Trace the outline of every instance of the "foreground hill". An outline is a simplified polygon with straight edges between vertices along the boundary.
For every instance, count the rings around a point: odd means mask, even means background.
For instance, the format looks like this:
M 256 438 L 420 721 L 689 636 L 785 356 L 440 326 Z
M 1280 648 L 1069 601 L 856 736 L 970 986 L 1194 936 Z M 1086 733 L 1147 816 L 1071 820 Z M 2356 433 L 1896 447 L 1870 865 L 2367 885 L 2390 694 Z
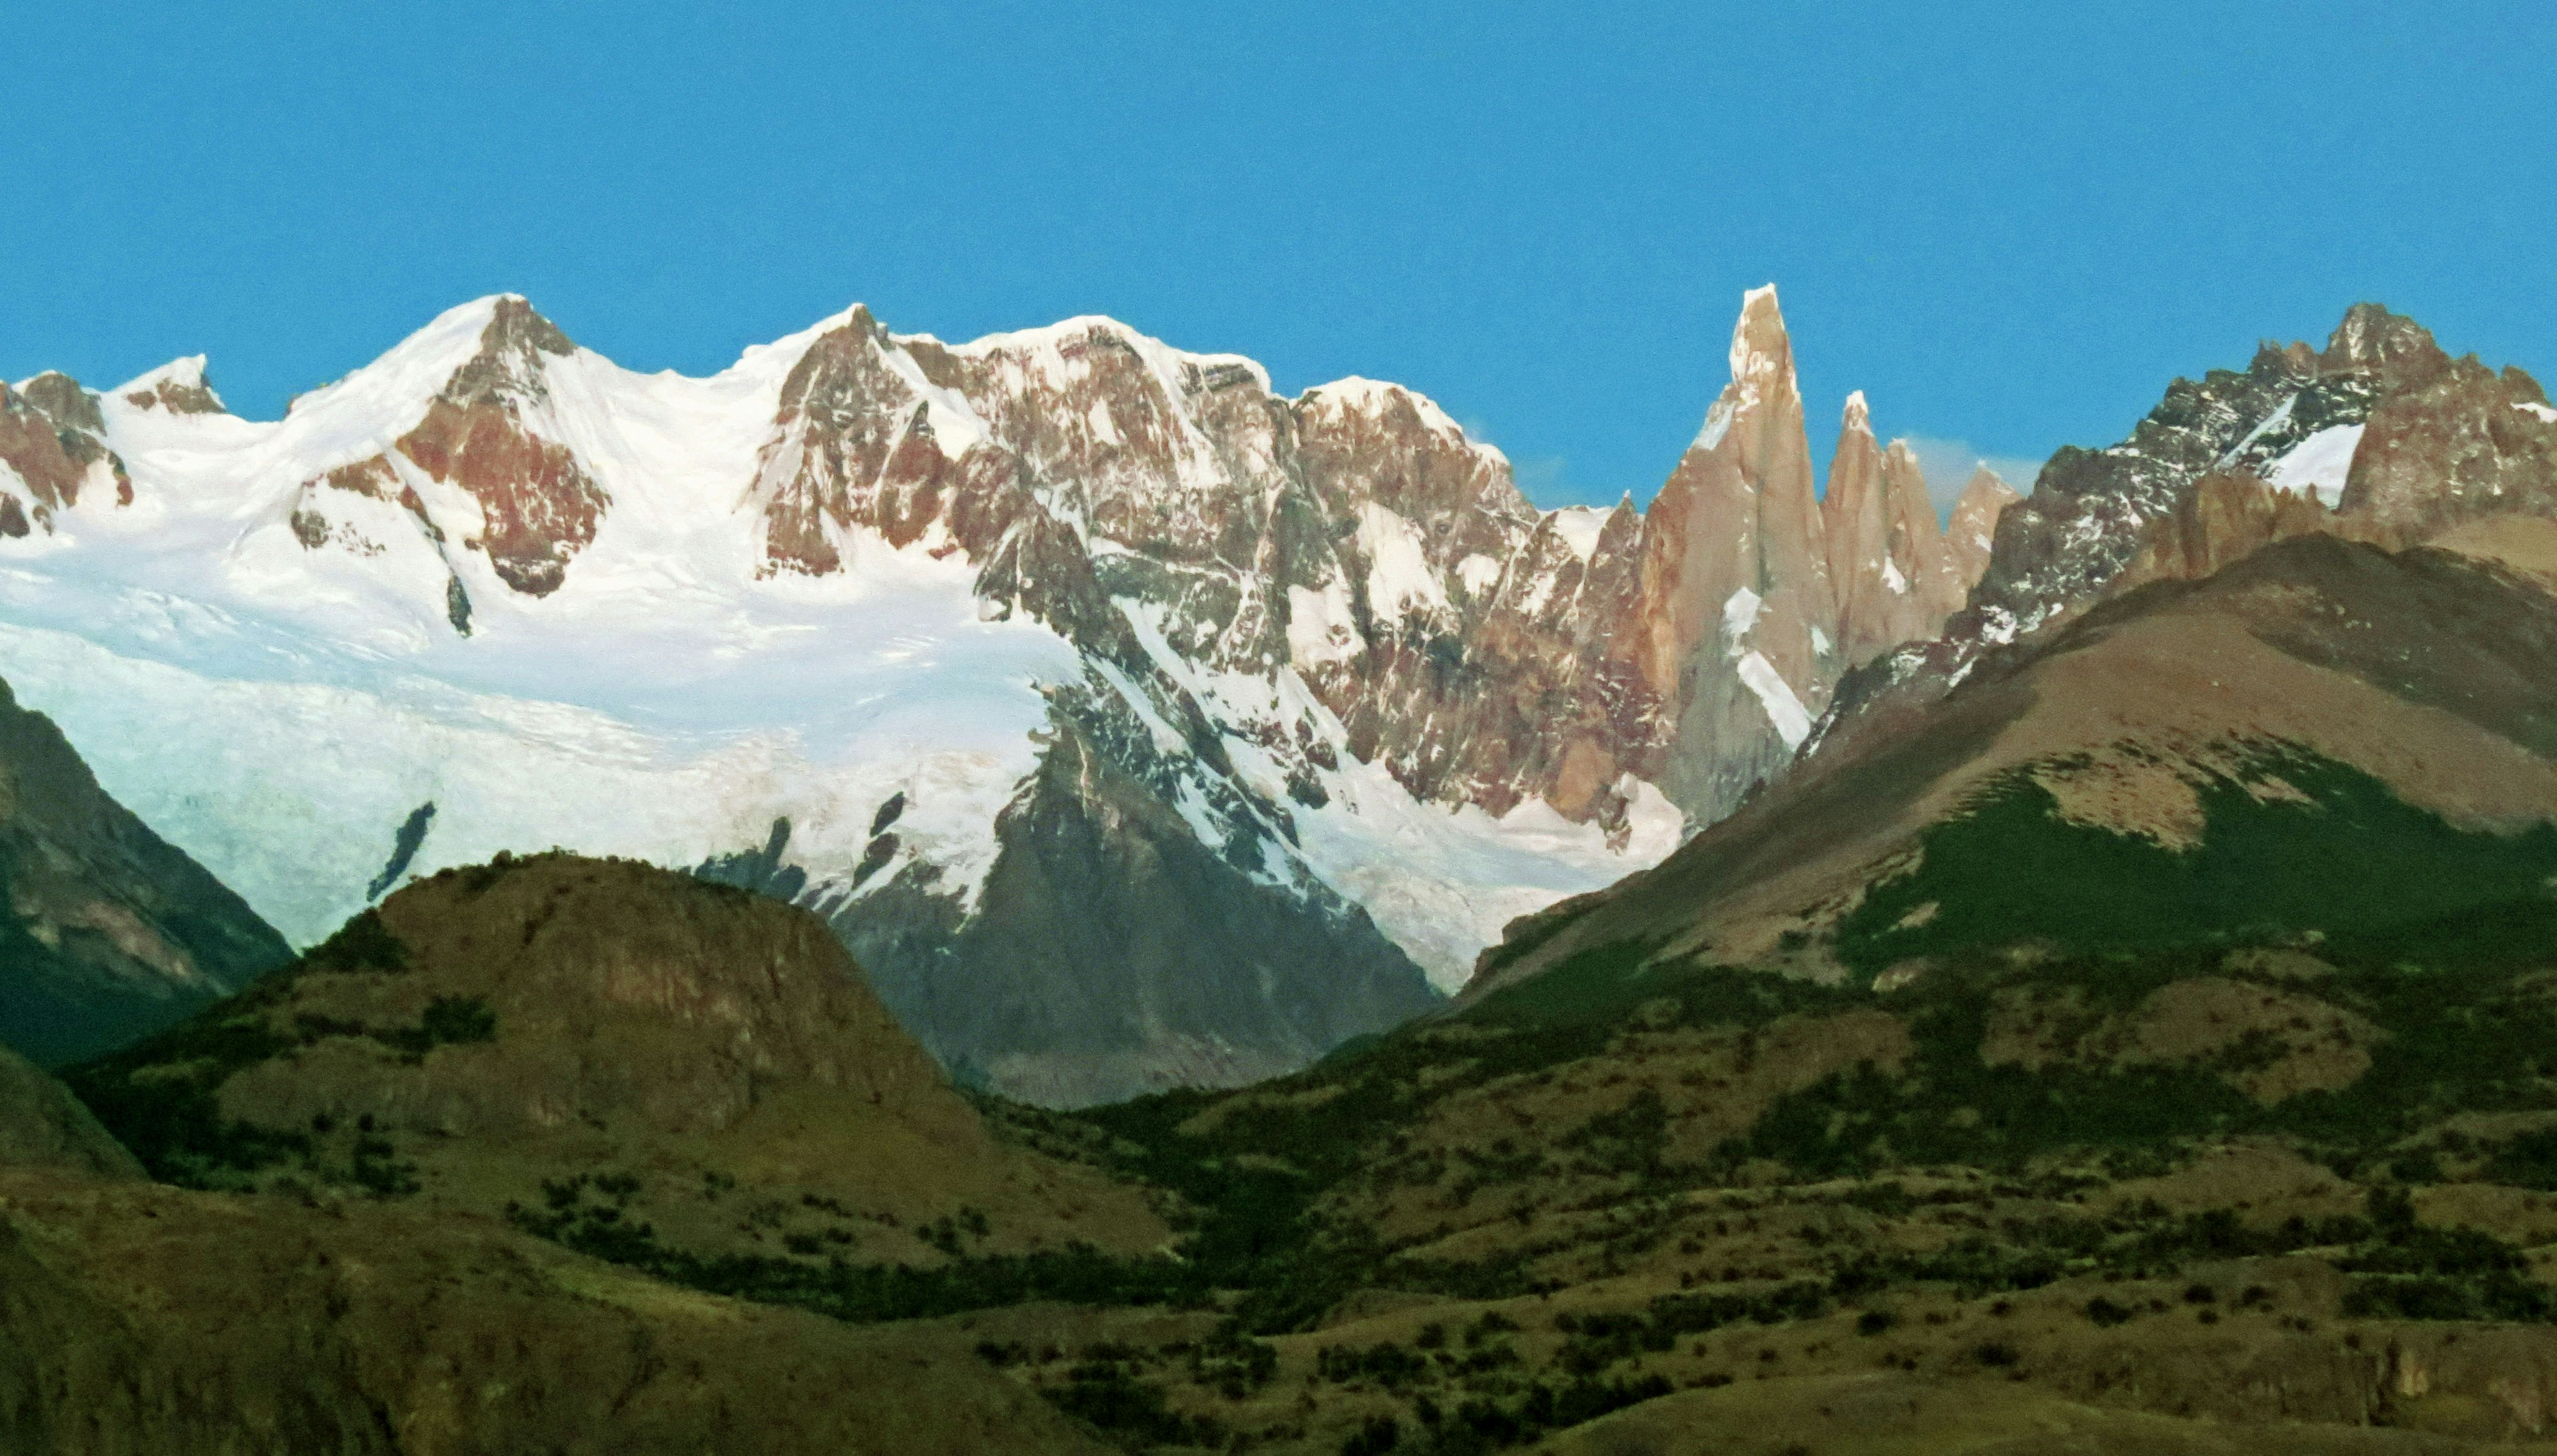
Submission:
M 1166 1234 L 1138 1191 L 1001 1139 L 871 993 L 859 970 L 817 917 L 772 900 L 646 865 L 553 855 L 438 874 L 399 891 L 290 967 L 176 1029 L 70 1073 L 73 1086 L 160 1177 L 203 1188 L 363 1189 L 424 1207 L 465 1210 L 595 1242 L 639 1243 L 697 1258 L 750 1254 L 822 1267 L 830 1257 L 890 1264 L 1087 1246 L 1119 1254 L 1152 1250 Z
M 58 1062 L 95 1053 L 167 1024 L 290 959 L 290 947 L 239 898 L 107 795 L 51 720 L 20 707 L 0 682 L 0 1042 L 42 1062 Z
M 820 1317 L 671 1289 L 485 1221 L 326 1195 L 280 1198 L 189 1192 L 152 1185 L 57 1083 L 0 1050 L 0 1448 L 115 1456 L 241 1450 L 426 1453 L 768 1451 L 773 1453 L 1098 1451 L 1063 1418 L 973 1365 L 864 1335 Z
M 1229 1093 L 1174 1093 L 1074 1117 L 996 1107 L 1002 1128 L 937 1122 L 958 1171 L 859 1155 L 867 1118 L 912 1125 L 952 1095 L 818 969 L 831 943 L 803 912 L 660 871 L 556 857 L 425 880 L 273 981 L 132 1054 L 78 1069 L 78 1087 L 160 1168 L 264 1194 L 0 1188 L 11 1220 L 44 1220 L 29 1244 L 94 1287 L 182 1291 L 137 1330 L 180 1334 L 95 1369 L 174 1370 L 217 1411 L 251 1410 L 313 1379 L 263 1361 L 306 1298 L 360 1342 L 326 1371 L 457 1367 L 465 1390 L 486 1341 L 445 1354 L 468 1330 L 529 1329 L 562 1370 L 524 1390 L 563 1402 L 468 1412 L 492 1434 L 574 1429 L 580 1391 L 621 1382 L 620 1350 L 689 1351 L 639 1388 L 689 1419 L 822 1420 L 891 1422 L 920 1398 L 954 1449 L 1038 1450 L 1056 1426 L 995 1414 L 1004 1380 L 1128 1451 L 1348 1452 L 1932 1450 L 2467 1453 L 2539 1436 L 2557 1405 L 2557 905 L 2524 894 L 2454 929 L 2384 922 L 2272 944 L 1940 955 L 1933 970 L 1880 989 L 1633 955 L 1582 956 L 1278 1082 Z M 946 1201 L 1032 1168 L 986 1220 L 948 1215 L 908 1246 L 873 1217 L 882 1169 Z M 1138 1238 L 1080 1252 L 1036 1241 L 1086 1236 L 1118 1180 L 1148 1183 L 1179 1234 L 1168 1258 Z M 249 1290 L 258 1313 L 237 1328 L 195 1323 L 208 1289 Z M 868 1324 L 854 1332 L 707 1297 L 732 1291 Z M 601 1335 L 560 1323 L 560 1289 L 607 1307 Z M 63 1350 L 100 1348 L 69 1337 L 25 1352 L 49 1390 Z M 802 1095 L 808 1121 L 774 1138 L 758 1113 Z M 11 1271 L 8 1297 L 58 1299 L 32 1271 Z M 1075 1221 L 1040 1200 L 1071 1188 L 1093 1200 Z M 122 1409 L 100 1373 L 75 1408 Z M 875 1398 L 873 1370 L 912 1377 Z
M 142 1178 L 143 1168 L 63 1085 L 5 1047 L 0 1047 L 0 1167 L 53 1169 L 104 1178 Z

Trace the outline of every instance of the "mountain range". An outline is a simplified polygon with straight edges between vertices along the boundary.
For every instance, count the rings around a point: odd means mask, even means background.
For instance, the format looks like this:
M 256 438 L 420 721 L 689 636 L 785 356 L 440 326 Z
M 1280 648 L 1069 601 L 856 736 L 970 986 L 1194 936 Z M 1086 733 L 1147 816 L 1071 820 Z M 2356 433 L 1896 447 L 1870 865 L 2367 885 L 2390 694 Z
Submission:
M 1264 1451 L 1304 1456 L 1890 1452 L 2461 1455 L 2549 1449 L 2557 1374 L 2557 415 L 2529 375 L 2451 356 L 2414 323 L 2362 305 L 2328 339 L 2179 382 L 2121 445 L 2060 454 L 2023 500 L 1983 474 L 1939 531 L 1914 460 L 1849 399 L 1824 493 L 1813 491 L 1804 413 L 1772 291 L 1745 300 L 1728 388 L 1650 510 L 1532 512 L 1489 453 L 1407 390 L 1349 383 L 1281 401 L 1243 363 L 1176 354 L 1100 323 L 951 348 L 849 316 L 712 381 L 636 378 L 577 350 L 517 300 L 477 304 L 268 426 L 230 420 L 191 363 L 98 398 L 53 377 L 15 389 L 5 666 L 30 706 L 0 703 L 0 1030 L 61 1074 L 0 1048 L 0 1443 L 43 1449 Z M 1459 983 L 1429 956 L 1476 943 L 1500 894 L 1524 907 Z M 622 853 L 507 850 L 574 822 Z
M 1726 388 L 1651 507 L 1533 509 L 1501 457 L 1413 390 L 1354 378 L 1281 398 L 1250 359 L 1183 352 L 1102 318 L 957 344 L 891 332 L 859 307 L 702 379 L 620 370 L 510 295 L 468 304 L 268 423 L 228 415 L 194 358 L 99 394 L 52 374 L 0 392 L 0 675 L 65 728 L 112 792 L 306 946 L 413 874 L 555 846 L 678 865 L 815 908 L 870 969 L 893 1013 L 964 1079 L 1047 1104 L 1096 1103 L 1164 1084 L 1233 1084 L 1279 1072 L 1435 1005 L 1509 920 L 1651 863 L 1783 770 L 1851 667 L 1935 631 L 1960 605 L 2007 491 L 1983 474 L 1943 539 L 1912 453 L 1877 443 L 1862 396 L 1847 403 L 1826 502 L 1817 499 L 1790 343 L 1772 287 L 1744 300 Z

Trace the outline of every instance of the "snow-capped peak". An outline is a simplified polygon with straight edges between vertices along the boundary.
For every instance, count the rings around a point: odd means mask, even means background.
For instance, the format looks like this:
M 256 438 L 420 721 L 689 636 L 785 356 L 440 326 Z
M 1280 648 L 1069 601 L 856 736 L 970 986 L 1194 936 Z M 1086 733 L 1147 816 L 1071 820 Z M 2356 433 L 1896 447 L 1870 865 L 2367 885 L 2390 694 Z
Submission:
M 1736 383 L 1792 382 L 1793 372 L 1789 340 L 1775 286 L 1771 283 L 1746 292 L 1740 317 L 1735 327 L 1729 356 L 1731 376 Z
M 204 354 L 181 357 L 139 376 L 111 392 L 135 408 L 164 410 L 180 414 L 226 414 L 226 408 L 206 379 Z
M 1865 394 L 1860 389 L 1847 395 L 1842 415 L 1842 429 L 1871 435 L 1869 408 Z

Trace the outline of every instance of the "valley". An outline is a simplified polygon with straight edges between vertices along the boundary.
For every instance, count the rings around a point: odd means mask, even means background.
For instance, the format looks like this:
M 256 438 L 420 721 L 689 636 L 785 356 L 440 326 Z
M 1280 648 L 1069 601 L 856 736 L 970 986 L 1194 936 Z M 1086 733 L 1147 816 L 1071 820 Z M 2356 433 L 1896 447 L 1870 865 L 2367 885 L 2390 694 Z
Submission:
M 631 381 L 508 299 L 462 312 L 273 430 L 214 415 L 199 370 L 122 392 L 24 513 L 58 595 L 8 617 L 0 668 L 39 687 L 0 717 L 0 933 L 14 1053 L 0 1060 L 0 1432 L 90 1449 L 815 1449 L 1333 1453 L 2474 1452 L 2543 1449 L 2557 1392 L 2557 537 L 2556 418 L 2528 376 L 2450 357 L 2408 320 L 2357 307 L 2331 339 L 2177 385 L 2124 445 L 2063 455 L 2020 502 L 1983 475 L 1941 533 L 1914 462 L 1851 400 L 1821 496 L 1773 291 L 1746 298 L 1724 395 L 1649 511 L 1534 513 L 1497 460 L 1408 391 L 1356 381 L 1280 402 L 1245 362 L 1176 354 L 1095 323 L 954 348 L 850 315 L 721 379 L 761 491 L 715 557 L 648 552 L 622 520 L 662 508 L 596 430 L 636 430 Z M 242 494 L 146 512 L 181 431 L 226 432 L 267 479 L 328 421 L 379 397 L 427 401 L 392 449 L 300 481 L 279 536 Z M 823 762 L 683 735 L 674 712 L 796 662 L 871 691 Z M 595 654 L 573 703 L 504 677 L 612 639 L 615 602 L 682 601 L 702 639 L 783 643 L 633 687 Z M 1139 491 L 1079 392 L 1190 489 L 1258 478 L 1264 513 L 1212 530 Z M 133 614 L 180 552 L 79 572 L 81 531 L 162 531 L 199 506 L 194 609 Z M 924 602 L 986 673 L 816 649 Z M 958 682 L 1005 727 L 952 760 L 874 751 L 947 711 Z M 147 813 L 252 722 L 286 748 L 231 764 L 184 814 Z M 328 627 L 258 595 L 266 569 L 333 587 Z M 183 752 L 132 736 L 133 713 L 202 716 Z M 71 419 L 84 395 L 29 384 L 11 407 Z M 657 379 L 659 406 L 709 409 L 710 384 Z M 340 768 L 356 815 L 302 809 Z

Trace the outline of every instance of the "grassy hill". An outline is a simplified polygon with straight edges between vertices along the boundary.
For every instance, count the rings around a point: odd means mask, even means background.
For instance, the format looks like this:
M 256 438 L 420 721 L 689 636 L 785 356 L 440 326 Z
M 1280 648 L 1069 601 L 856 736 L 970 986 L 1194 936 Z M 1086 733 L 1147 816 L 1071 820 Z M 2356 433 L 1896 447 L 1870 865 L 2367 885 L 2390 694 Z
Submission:
M 189 1187 L 285 1192 L 338 1188 L 501 1218 L 579 1245 L 665 1257 L 765 1259 L 808 1266 L 941 1264 L 961 1255 L 1153 1251 L 1168 1234 L 1141 1191 L 999 1135 L 881 1007 L 841 946 L 814 916 L 766 898 L 637 863 L 551 855 L 445 873 L 402 889 L 289 967 L 174 1029 L 66 1074 L 69 1083 L 158 1177 Z

